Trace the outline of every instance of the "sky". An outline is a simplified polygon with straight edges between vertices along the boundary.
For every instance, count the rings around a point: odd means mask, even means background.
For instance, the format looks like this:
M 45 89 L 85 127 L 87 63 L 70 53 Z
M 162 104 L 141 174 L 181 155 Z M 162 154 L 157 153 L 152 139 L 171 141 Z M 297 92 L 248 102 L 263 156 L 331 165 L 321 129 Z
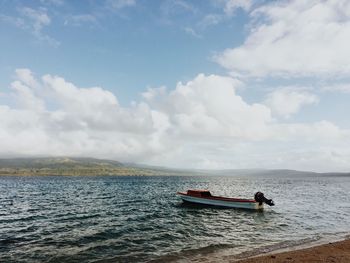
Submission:
M 22 1 L 0 0 L 0 157 L 78 156 L 112 159 L 120 161 L 179 168 L 212 169 L 291 169 L 322 172 L 350 172 L 350 22 L 350 2 L 345 0 L 314 1 L 310 0 L 269 1 L 253 0 L 218 0 L 194 1 L 98 0 L 76 1 L 52 0 Z

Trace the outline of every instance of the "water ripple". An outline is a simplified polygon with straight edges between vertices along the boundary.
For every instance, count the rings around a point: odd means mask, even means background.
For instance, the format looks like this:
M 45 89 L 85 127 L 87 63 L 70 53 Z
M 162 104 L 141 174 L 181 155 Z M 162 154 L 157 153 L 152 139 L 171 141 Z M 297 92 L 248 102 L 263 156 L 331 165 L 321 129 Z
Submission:
M 297 178 L 293 179 L 279 178 L 272 178 L 200 177 L 112 177 L 108 176 L 90 177 L 0 177 L 0 262 L 134 262 L 157 261 L 162 262 L 170 260 L 185 259 L 194 254 L 202 255 L 218 250 L 230 248 L 231 252 L 237 254 L 254 249 L 268 249 L 320 237 L 323 233 L 328 234 L 349 231 L 348 220 L 350 213 L 348 189 L 350 189 L 350 178 Z M 277 204 L 273 209 L 268 209 L 262 213 L 240 210 L 192 206 L 183 204 L 173 193 L 190 188 L 209 188 L 217 195 L 249 197 L 259 189 L 274 198 Z

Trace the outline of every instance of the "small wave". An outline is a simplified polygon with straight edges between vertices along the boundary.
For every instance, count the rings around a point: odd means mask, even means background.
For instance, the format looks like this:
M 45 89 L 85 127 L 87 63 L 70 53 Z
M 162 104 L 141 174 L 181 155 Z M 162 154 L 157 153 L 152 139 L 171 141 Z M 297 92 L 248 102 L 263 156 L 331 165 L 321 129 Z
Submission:
M 0 224 L 9 224 L 19 222 L 25 222 L 36 221 L 42 219 L 46 219 L 46 217 L 42 215 L 29 215 L 31 216 L 27 216 L 16 218 L 7 218 L 0 220 Z
M 31 240 L 31 238 L 23 237 L 6 237 L 8 238 L 0 239 L 0 250 L 5 249 L 9 249 L 10 247 L 11 246 L 23 243 Z
M 93 218 L 97 218 L 101 216 L 100 214 L 82 214 L 68 213 L 66 214 L 61 214 L 57 217 L 55 221 L 58 223 L 63 222 L 70 222 L 75 221 L 73 222 L 84 220 Z
M 23 183 L 19 183 L 13 178 L 4 179 L 4 184 L 0 184 L 0 199 L 4 201 L 0 206 L 0 262 L 18 261 L 39 262 L 95 262 L 146 262 L 150 260 L 159 260 L 153 262 L 203 260 L 235 255 L 248 256 L 254 253 L 264 253 L 316 241 L 325 231 L 345 231 L 350 228 L 346 219 L 350 216 L 350 210 L 346 208 L 350 201 L 348 193 L 350 181 L 327 179 L 327 184 L 314 184 L 319 179 L 302 179 L 294 180 L 286 179 L 272 180 L 227 178 L 223 180 L 215 178 L 186 177 L 122 178 L 100 176 L 95 178 L 73 177 L 33 178 L 27 177 Z M 275 207 L 266 209 L 263 213 L 250 212 L 245 210 L 221 209 L 183 205 L 175 194 L 176 190 L 191 188 L 210 188 L 214 192 L 236 197 L 236 193 L 251 194 L 252 189 L 259 188 L 279 201 Z M 320 187 L 330 195 L 321 196 L 328 205 L 321 210 L 313 204 L 321 202 L 315 193 L 320 192 Z M 5 205 L 13 199 L 14 206 Z M 317 236 L 311 239 L 302 239 L 310 236 Z
M 220 250 L 231 249 L 236 247 L 228 244 L 212 244 L 214 245 L 210 245 L 196 249 L 187 249 L 174 253 L 169 254 L 164 256 L 161 256 L 155 259 L 146 262 L 151 263 L 173 262 L 183 262 L 181 261 L 189 262 L 195 257 L 199 255 L 203 256 L 204 255 L 209 255 Z

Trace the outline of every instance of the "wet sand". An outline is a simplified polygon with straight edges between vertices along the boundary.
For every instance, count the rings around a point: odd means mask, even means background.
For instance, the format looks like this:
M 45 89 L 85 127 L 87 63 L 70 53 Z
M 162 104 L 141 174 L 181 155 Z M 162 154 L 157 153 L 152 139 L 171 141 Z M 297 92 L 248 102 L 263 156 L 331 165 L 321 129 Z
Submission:
M 309 248 L 302 249 L 290 251 L 279 253 L 270 253 L 267 255 L 260 256 L 239 260 L 240 261 L 234 260 L 230 262 L 249 263 L 317 263 L 321 262 L 323 263 L 327 262 L 336 263 L 350 263 L 350 241 L 348 238 L 347 240 L 335 242 L 330 243 Z

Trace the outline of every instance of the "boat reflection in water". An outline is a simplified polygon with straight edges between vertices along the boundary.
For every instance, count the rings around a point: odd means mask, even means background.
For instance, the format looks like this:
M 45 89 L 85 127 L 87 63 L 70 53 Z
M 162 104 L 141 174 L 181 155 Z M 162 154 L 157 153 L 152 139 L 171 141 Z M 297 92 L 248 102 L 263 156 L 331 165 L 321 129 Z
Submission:
M 255 193 L 254 199 L 230 198 L 229 197 L 213 196 L 209 190 L 189 190 L 186 192 L 176 192 L 184 202 L 195 204 L 208 205 L 221 207 L 232 208 L 239 208 L 257 210 L 264 210 L 264 203 L 272 207 L 275 203 L 270 199 L 266 198 L 263 193 L 259 192 Z

